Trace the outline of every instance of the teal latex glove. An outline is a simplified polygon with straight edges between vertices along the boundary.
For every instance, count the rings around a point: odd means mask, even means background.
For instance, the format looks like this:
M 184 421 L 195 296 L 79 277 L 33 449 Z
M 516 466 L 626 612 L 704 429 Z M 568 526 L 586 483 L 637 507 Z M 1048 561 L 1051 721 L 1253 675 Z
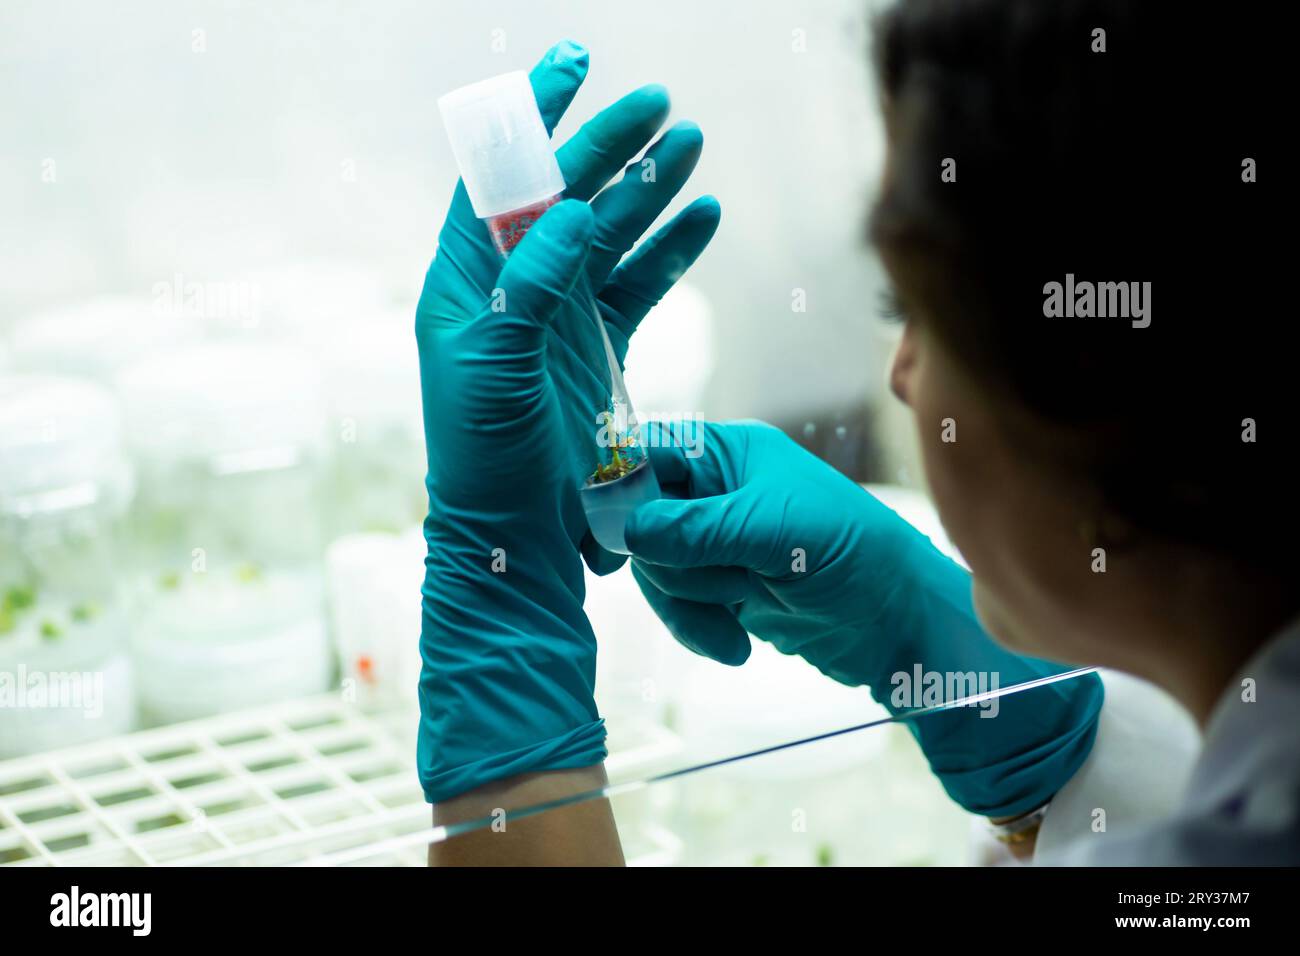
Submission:
M 584 612 L 583 554 L 597 572 L 613 570 L 623 560 L 596 547 L 588 535 L 577 489 L 594 465 L 595 412 L 605 409 L 607 366 L 592 319 L 576 289 L 592 288 L 621 360 L 635 326 L 701 252 L 719 223 L 718 203 L 707 197 L 690 205 L 619 264 L 619 260 L 664 209 L 694 168 L 703 142 L 696 126 L 678 124 L 649 148 L 656 175 L 647 182 L 638 163 L 622 180 L 595 195 L 652 137 L 669 111 L 666 90 L 653 85 L 631 93 L 588 122 L 557 154 L 570 198 L 547 211 L 503 265 L 461 184 L 457 187 L 418 306 L 417 322 L 427 450 L 430 514 L 424 525 L 428 548 L 423 596 L 418 767 L 427 799 L 434 803 L 499 778 L 526 772 L 593 765 L 605 757 L 603 725 L 593 700 L 596 644 Z M 562 43 L 549 52 L 530 76 L 544 120 L 552 130 L 587 75 L 588 54 L 575 44 Z
M 1066 670 L 1001 649 L 981 629 L 972 610 L 970 576 L 887 506 L 772 427 L 761 423 L 702 424 L 699 433 L 666 437 L 651 424 L 651 459 L 667 499 L 641 505 L 627 520 L 626 539 L 633 556 L 633 573 L 652 607 L 679 641 L 696 652 L 733 666 L 746 661 L 751 634 L 770 642 L 783 653 L 800 655 L 828 676 L 847 685 L 865 685 L 892 713 L 912 708 L 891 702 L 893 674 L 923 671 L 997 674 L 1000 687 Z M 1091 749 L 1103 695 L 1100 679 L 1091 674 L 999 699 L 998 715 L 984 718 L 979 707 L 959 708 L 908 723 L 933 769 L 953 799 L 970 811 L 996 817 L 1015 815 L 1041 806 L 1072 776 Z

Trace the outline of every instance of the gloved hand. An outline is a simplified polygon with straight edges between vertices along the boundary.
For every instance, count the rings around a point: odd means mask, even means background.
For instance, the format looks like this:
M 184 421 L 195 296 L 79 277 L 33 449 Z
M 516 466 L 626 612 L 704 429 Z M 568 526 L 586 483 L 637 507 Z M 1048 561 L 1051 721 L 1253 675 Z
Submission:
M 696 258 L 716 230 L 720 209 L 710 197 L 695 201 L 619 265 L 621 258 L 682 186 L 699 157 L 702 136 L 692 124 L 675 125 L 649 150 L 656 175 L 643 178 L 640 163 L 615 185 L 590 198 L 644 147 L 668 113 L 667 93 L 653 85 L 631 93 L 588 122 L 557 154 L 570 197 L 545 213 L 503 265 L 483 223 L 476 219 L 463 186 L 458 184 L 418 306 L 417 322 L 427 450 L 430 505 L 421 644 L 419 771 L 427 799 L 435 803 L 498 778 L 525 772 L 593 765 L 605 757 L 604 729 L 593 701 L 596 643 L 583 609 L 584 584 L 580 553 L 599 571 L 613 570 L 623 560 L 593 546 L 577 491 L 594 464 L 596 412 L 607 407 L 605 356 L 587 347 L 600 337 L 575 289 L 586 283 L 598 292 L 599 306 L 621 359 L 637 323 Z M 564 42 L 549 52 L 530 76 L 544 120 L 552 130 L 587 74 L 587 53 Z M 589 367 L 582 355 L 599 355 L 600 368 Z
M 682 644 L 702 655 L 736 666 L 748 658 L 751 633 L 785 653 L 798 655 L 841 684 L 868 686 L 877 700 L 896 714 L 917 704 L 892 700 L 892 675 L 914 671 L 996 673 L 1000 687 L 1060 672 L 1066 668 L 1013 654 L 997 646 L 980 628 L 972 608 L 969 576 L 887 506 L 772 427 L 761 423 L 684 425 L 703 430 L 686 436 L 651 423 L 648 441 L 652 461 L 666 498 L 641 505 L 629 518 L 625 531 L 636 579 L 655 612 Z M 1103 694 L 1099 678 L 1089 675 L 1001 698 L 995 718 L 976 706 L 928 715 L 908 724 L 949 795 L 968 810 L 994 817 L 1015 815 L 1041 806 L 1072 776 L 1091 749 Z

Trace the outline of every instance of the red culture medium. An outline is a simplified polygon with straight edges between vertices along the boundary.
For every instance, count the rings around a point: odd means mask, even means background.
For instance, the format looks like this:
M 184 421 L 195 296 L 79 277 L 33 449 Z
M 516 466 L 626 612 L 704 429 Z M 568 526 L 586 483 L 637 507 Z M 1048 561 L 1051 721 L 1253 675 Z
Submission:
M 523 238 L 529 229 L 542 215 L 546 210 L 559 201 L 561 197 L 557 195 L 533 204 L 488 218 L 486 222 L 493 242 L 502 256 L 508 256 Z

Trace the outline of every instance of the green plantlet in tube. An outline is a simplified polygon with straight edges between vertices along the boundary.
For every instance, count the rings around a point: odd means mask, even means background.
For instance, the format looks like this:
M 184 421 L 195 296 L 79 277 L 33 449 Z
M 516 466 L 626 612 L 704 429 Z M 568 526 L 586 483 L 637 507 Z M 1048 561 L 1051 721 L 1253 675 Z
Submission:
M 616 428 L 614 413 L 606 411 L 602 413 L 608 442 L 609 460 L 598 464 L 588 480 L 588 484 L 598 484 L 613 481 L 631 474 L 638 467 L 646 461 L 645 450 L 638 444 L 634 430 L 621 431 Z
M 50 619 L 44 619 L 39 626 L 39 631 L 40 635 L 44 640 L 51 641 L 56 640 L 63 635 L 63 629 L 54 621 Z
M 245 584 L 260 581 L 262 577 L 262 570 L 257 564 L 250 562 L 242 562 L 236 569 L 235 576 L 238 581 Z
M 644 446 L 640 440 L 639 429 L 628 405 L 615 400 L 613 412 L 607 410 L 601 413 L 602 428 L 596 442 L 601 451 L 596 467 L 579 492 L 592 535 L 601 546 L 614 553 L 629 554 L 623 534 L 627 517 L 640 504 L 660 497 L 660 490 Z

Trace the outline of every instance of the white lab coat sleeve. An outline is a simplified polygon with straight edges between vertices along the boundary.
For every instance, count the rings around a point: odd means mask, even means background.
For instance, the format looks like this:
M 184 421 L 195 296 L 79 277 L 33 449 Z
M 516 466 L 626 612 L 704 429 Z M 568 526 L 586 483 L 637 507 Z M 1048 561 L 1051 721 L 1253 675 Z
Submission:
M 1090 755 L 1066 785 L 1054 796 L 1038 835 L 1034 856 L 1035 862 L 1048 862 L 1073 843 L 1076 849 L 1086 841 L 1105 840 L 1110 833 L 1166 817 L 1178 807 L 1202 742 L 1195 721 L 1172 697 L 1150 683 L 1116 671 L 1101 671 L 1106 696 L 1099 718 L 1097 736 Z

